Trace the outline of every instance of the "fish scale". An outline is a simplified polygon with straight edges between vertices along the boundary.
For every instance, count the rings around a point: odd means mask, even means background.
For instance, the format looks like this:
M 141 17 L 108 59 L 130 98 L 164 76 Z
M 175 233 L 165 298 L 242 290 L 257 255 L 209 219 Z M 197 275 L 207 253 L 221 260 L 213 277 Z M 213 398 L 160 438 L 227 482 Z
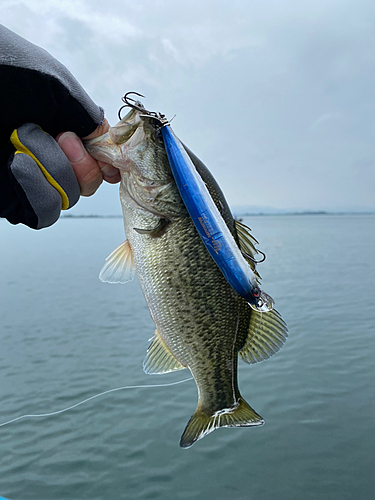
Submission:
M 239 301 L 243 304 L 243 309 L 249 310 L 248 306 L 228 284 L 204 246 L 190 218 L 183 215 L 180 219 L 170 225 L 162 236 L 157 238 L 146 238 L 135 231 L 133 227 L 149 227 L 155 224 L 155 218 L 140 211 L 134 211 L 132 201 L 127 198 L 127 194 L 124 190 L 121 195 L 125 226 L 125 233 L 133 250 L 138 278 L 153 320 L 159 332 L 174 355 L 181 364 L 189 368 L 197 384 L 202 409 L 210 415 L 225 408 L 232 408 L 237 406 L 239 394 L 237 386 L 237 353 L 235 349 L 239 320 Z M 231 359 L 231 365 L 228 370 L 227 359 Z M 191 271 L 193 261 L 194 272 Z
M 179 362 L 190 369 L 197 383 L 200 394 L 210 394 L 210 401 L 204 402 L 213 412 L 222 408 L 225 393 L 225 407 L 231 407 L 236 403 L 231 388 L 236 385 L 234 369 L 228 370 L 226 363 L 228 353 L 232 358 L 238 323 L 238 314 L 232 314 L 238 307 L 238 295 L 232 290 L 206 250 L 190 218 L 184 216 L 169 226 L 164 234 L 158 238 L 146 238 L 132 229 L 141 225 L 152 226 L 154 217 L 147 218 L 146 213 L 134 212 L 131 200 L 125 203 L 126 191 L 122 196 L 125 226 L 125 233 L 133 249 L 138 278 L 152 317 L 159 332 Z M 194 261 L 194 272 L 191 272 L 191 262 Z M 179 293 L 184 295 L 185 300 L 181 300 Z M 205 389 L 216 387 L 216 391 Z M 214 360 L 214 371 L 211 367 Z

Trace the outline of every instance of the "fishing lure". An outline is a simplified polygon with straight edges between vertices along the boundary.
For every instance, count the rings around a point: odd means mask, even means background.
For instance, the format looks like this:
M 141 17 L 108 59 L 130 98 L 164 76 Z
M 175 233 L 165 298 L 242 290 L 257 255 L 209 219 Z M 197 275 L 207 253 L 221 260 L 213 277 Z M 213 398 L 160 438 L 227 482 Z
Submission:
M 129 92 L 123 97 L 124 107 L 131 107 L 139 110 L 144 115 L 154 118 L 160 122 L 160 128 L 171 169 L 182 199 L 193 222 L 206 248 L 220 269 L 227 281 L 236 292 L 247 301 L 253 309 L 263 312 L 272 311 L 274 304 L 272 297 L 260 290 L 255 274 L 241 252 L 230 231 L 213 200 L 203 180 L 199 174 L 181 142 L 172 129 L 169 122 L 164 115 L 146 110 L 140 102 L 127 97 L 131 94 L 142 95 L 134 92 Z M 120 112 L 123 108 L 118 111 L 121 120 Z
M 183 201 L 205 246 L 228 282 L 237 293 L 247 301 L 252 308 L 264 312 L 271 310 L 274 304 L 273 299 L 259 288 L 255 275 L 248 263 L 243 256 L 230 231 L 214 202 L 204 182 L 200 176 L 178 137 L 176 136 L 169 123 L 165 123 L 161 130 L 168 158 L 175 181 Z

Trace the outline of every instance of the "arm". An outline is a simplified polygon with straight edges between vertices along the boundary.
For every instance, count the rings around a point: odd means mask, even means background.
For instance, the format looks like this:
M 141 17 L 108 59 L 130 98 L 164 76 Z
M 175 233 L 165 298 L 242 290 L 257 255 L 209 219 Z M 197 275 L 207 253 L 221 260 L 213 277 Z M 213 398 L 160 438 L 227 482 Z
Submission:
M 94 103 L 67 69 L 43 49 L 32 44 L 0 25 L 0 77 L 1 81 L 0 104 L 1 113 L 0 130 L 0 215 L 15 224 L 20 222 L 37 229 L 51 225 L 58 219 L 61 209 L 70 208 L 78 201 L 81 189 L 83 195 L 92 195 L 105 177 L 111 182 L 118 182 L 118 173 L 113 171 L 111 167 L 99 164 L 86 153 L 79 139 L 88 136 L 101 135 L 107 128 L 103 110 Z M 58 136 L 62 149 L 52 137 Z

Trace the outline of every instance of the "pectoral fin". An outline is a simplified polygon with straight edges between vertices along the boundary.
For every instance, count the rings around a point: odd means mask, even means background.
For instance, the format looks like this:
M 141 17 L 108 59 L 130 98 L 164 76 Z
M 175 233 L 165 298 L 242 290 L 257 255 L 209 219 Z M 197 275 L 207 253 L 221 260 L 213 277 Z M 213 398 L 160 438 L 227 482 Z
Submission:
M 146 357 L 143 363 L 143 369 L 146 374 L 162 374 L 174 371 L 181 370 L 185 368 L 174 356 L 167 346 L 157 330 L 156 329 L 152 341 L 147 351 Z
M 133 280 L 135 273 L 135 268 L 132 250 L 127 239 L 121 244 L 106 258 L 106 261 L 99 275 L 99 279 L 104 282 L 111 283 L 125 283 Z
M 262 313 L 253 309 L 251 313 L 248 334 L 244 347 L 239 351 L 239 355 L 244 362 L 251 364 L 267 359 L 276 353 L 284 344 L 288 335 L 287 327 L 280 314 L 274 309 L 268 312 Z

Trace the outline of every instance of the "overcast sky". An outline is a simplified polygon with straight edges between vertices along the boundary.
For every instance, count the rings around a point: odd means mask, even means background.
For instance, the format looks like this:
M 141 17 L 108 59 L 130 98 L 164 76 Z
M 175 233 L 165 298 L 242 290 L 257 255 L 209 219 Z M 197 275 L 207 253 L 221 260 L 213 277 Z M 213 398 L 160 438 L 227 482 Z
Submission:
M 25 1 L 1 0 L 0 22 L 27 39 L 43 47 L 67 66 L 97 103 L 104 107 L 108 120 L 114 125 L 123 94 L 131 89 L 144 94 L 147 109 L 163 112 L 170 117 L 176 114 L 173 127 L 178 136 L 205 162 L 221 186 L 231 206 L 242 205 L 268 206 L 285 209 L 375 209 L 375 0 L 239 0 L 224 1 L 202 0 L 29 0 Z M 80 200 L 73 213 L 120 213 L 117 188 L 106 185 L 91 199 Z

